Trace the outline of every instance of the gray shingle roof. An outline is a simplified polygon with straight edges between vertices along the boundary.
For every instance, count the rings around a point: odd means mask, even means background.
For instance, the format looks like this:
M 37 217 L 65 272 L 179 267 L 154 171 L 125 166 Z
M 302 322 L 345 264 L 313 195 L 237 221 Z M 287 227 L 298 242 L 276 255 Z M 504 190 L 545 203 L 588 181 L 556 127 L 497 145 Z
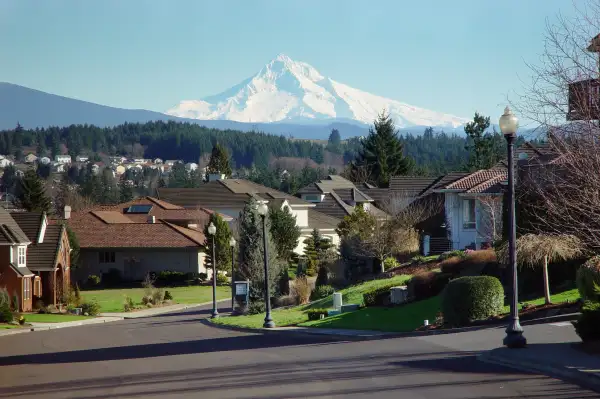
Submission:
M 35 243 L 29 246 L 27 252 L 27 264 L 30 269 L 34 271 L 51 271 L 55 270 L 57 256 L 60 245 L 64 227 L 61 225 L 48 225 L 45 230 L 43 243 Z
M 19 243 L 29 243 L 30 241 L 27 236 L 22 230 L 17 223 L 12 217 L 10 213 L 3 208 L 0 207 L 0 243 L 16 244 Z
M 43 212 L 11 212 L 10 215 L 16 222 L 31 242 L 36 242 L 39 235 L 40 229 L 42 225 L 43 216 Z
M 324 229 L 336 229 L 341 221 L 340 219 L 330 216 L 321 212 L 316 211 L 313 209 L 308 209 L 308 225 L 311 230 L 315 228 L 319 230 Z

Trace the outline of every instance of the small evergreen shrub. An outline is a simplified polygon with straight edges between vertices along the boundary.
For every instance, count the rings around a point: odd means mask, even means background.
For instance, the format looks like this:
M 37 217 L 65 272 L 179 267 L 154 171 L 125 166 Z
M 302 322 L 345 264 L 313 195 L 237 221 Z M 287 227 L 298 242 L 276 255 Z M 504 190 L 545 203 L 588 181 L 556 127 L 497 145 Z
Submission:
M 87 285 L 90 287 L 95 287 L 99 285 L 101 281 L 100 277 L 97 275 L 89 275 L 87 279 Z
M 322 286 L 317 286 L 310 296 L 310 300 L 313 301 L 328 297 L 328 296 L 332 295 L 335 291 L 335 290 L 332 286 L 328 285 L 320 285 Z
M 449 282 L 443 293 L 442 302 L 442 311 L 445 322 L 453 326 L 463 326 L 477 320 L 483 320 L 496 315 L 500 314 L 503 309 L 504 299 L 504 291 L 501 283 L 497 278 L 489 276 L 469 276 L 455 279 Z
M 326 317 L 328 316 L 328 310 L 326 309 L 311 309 L 306 312 L 308 317 L 308 320 L 312 321 L 315 320 L 319 320 L 323 314 L 325 318 Z
M 162 285 L 170 285 L 181 284 L 185 283 L 188 279 L 188 274 L 186 273 L 175 271 L 162 271 L 157 274 L 156 283 Z
M 328 284 L 328 277 L 329 273 L 328 269 L 325 265 L 321 265 L 319 268 L 316 281 L 315 284 L 316 287 L 329 285 Z
M 0 306 L 0 322 L 5 323 L 12 323 L 13 321 L 13 314 L 8 304 L 4 304 Z
M 265 313 L 266 307 L 264 302 L 260 301 L 253 301 L 255 302 L 251 302 L 247 308 L 247 314 L 252 315 L 256 314 Z
M 409 280 L 407 284 L 408 295 L 410 299 L 415 301 L 427 299 L 436 296 L 442 292 L 450 280 L 452 275 L 447 273 L 427 272 L 419 273 Z
M 206 281 L 208 278 L 208 277 L 207 273 L 201 273 L 203 272 L 199 273 L 198 274 L 197 278 L 202 282 Z
M 0 288 L 0 306 L 4 306 L 5 305 L 9 307 L 10 307 L 11 303 L 10 295 L 9 294 L 6 288 Z
M 400 265 L 396 258 L 394 257 L 386 257 L 383 262 L 384 270 L 387 271 L 394 268 L 399 266 Z
M 173 300 L 173 297 L 171 293 L 169 292 L 171 291 L 165 291 L 164 295 L 164 299 L 165 301 L 169 300 Z
M 585 342 L 600 340 L 600 303 L 596 302 L 586 301 L 583 306 L 578 320 L 572 322 L 579 337 Z
M 100 306 L 97 302 L 93 301 L 89 301 L 91 302 L 82 302 L 80 305 L 81 309 L 82 307 L 82 312 L 90 316 L 97 316 L 100 311 Z
M 600 285 L 600 256 L 595 256 L 589 260 L 577 270 L 576 277 L 576 282 L 578 290 L 582 299 L 587 300 L 594 301 L 598 299 L 598 296 L 595 291 L 594 287 L 595 283 Z
M 227 276 L 221 273 L 217 273 L 217 279 L 216 277 L 217 285 L 220 286 L 228 285 L 230 284 L 229 280 Z
M 279 281 L 278 282 L 278 292 L 279 296 L 285 296 L 289 295 L 290 291 L 289 283 L 290 279 L 289 274 L 289 269 L 286 267 L 284 267 L 281 272 Z

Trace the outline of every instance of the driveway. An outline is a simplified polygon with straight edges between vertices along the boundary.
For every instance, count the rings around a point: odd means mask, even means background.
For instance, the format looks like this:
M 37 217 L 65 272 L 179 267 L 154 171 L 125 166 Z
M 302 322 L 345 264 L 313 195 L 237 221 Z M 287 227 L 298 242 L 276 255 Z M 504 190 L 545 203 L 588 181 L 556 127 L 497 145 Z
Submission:
M 323 398 L 327 397 L 362 398 L 560 398 L 569 399 L 599 397 L 595 393 L 546 377 L 516 371 L 476 361 L 475 356 L 487 340 L 483 334 L 468 340 L 477 343 L 472 351 L 466 350 L 470 343 L 456 337 L 400 338 L 358 342 L 350 342 L 334 337 L 242 333 L 206 326 L 198 321 L 208 315 L 209 309 L 196 309 L 148 318 L 14 335 L 0 338 L 0 398 L 204 398 Z

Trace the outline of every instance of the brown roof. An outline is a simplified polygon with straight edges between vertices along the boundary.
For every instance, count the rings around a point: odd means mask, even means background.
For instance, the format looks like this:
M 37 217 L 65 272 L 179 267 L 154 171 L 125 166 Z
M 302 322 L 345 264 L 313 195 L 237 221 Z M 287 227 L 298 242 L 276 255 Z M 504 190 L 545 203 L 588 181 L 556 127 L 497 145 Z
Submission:
M 56 266 L 56 261 L 63 234 L 67 233 L 62 225 L 47 225 L 44 235 L 43 243 L 35 243 L 29 246 L 27 252 L 27 264 L 30 269 L 34 271 L 53 271 Z
M 507 171 L 504 171 L 504 173 L 481 183 L 466 191 L 468 193 L 502 193 L 503 189 L 502 183 L 507 180 Z
M 106 211 L 91 211 L 92 214 L 97 217 L 101 220 L 106 223 L 112 224 L 123 223 L 132 223 L 132 219 L 129 218 L 123 214 L 118 211 L 104 210 Z
M 390 180 L 390 189 L 394 191 L 403 191 L 409 193 L 413 193 L 416 195 L 420 195 L 428 188 L 433 184 L 440 180 L 441 176 L 432 177 L 414 176 L 392 176 Z
M 31 242 L 36 242 L 38 238 L 44 215 L 42 212 L 11 212 L 10 215 L 15 221 Z
M 312 209 L 308 209 L 308 224 L 309 228 L 313 229 L 315 228 L 319 230 L 326 229 L 336 229 L 339 224 L 341 220 L 337 218 L 329 216 L 329 215 L 316 211 Z
M 469 190 L 479 185 L 492 179 L 498 178 L 500 176 L 506 176 L 507 171 L 503 169 L 487 169 L 483 170 L 479 170 L 442 187 L 440 187 L 444 189 L 457 190 Z

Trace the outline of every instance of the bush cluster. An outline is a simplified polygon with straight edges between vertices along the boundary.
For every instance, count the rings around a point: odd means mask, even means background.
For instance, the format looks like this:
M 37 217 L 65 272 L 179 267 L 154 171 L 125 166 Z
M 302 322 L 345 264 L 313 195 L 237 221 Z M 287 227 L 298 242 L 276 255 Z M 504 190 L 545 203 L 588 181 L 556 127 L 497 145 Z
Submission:
M 81 302 L 80 306 L 84 315 L 86 314 L 90 316 L 95 316 L 99 314 L 100 310 L 100 306 L 97 302 L 93 301 L 89 302 Z
M 430 271 L 417 274 L 407 282 L 408 295 L 410 299 L 415 301 L 427 299 L 436 296 L 441 293 L 451 279 L 452 275 L 448 273 L 439 273 Z
M 319 320 L 323 314 L 325 318 L 326 317 L 328 316 L 328 310 L 326 309 L 311 309 L 306 312 L 309 320 L 313 321 L 314 320 Z
M 388 306 L 391 304 L 390 289 L 400 285 L 397 283 L 389 283 L 387 284 L 370 290 L 364 293 L 363 296 L 364 306 Z
M 89 275 L 87 279 L 87 285 L 90 287 L 95 287 L 99 285 L 101 281 L 100 277 L 97 275 Z
M 585 301 L 578 320 L 572 322 L 578 335 L 584 342 L 591 341 L 596 341 L 600 340 L 600 302 Z
M 442 306 L 443 317 L 445 322 L 453 326 L 463 326 L 477 320 L 483 320 L 493 316 L 497 315 L 502 311 L 504 302 L 504 291 L 501 283 L 497 278 L 489 276 L 469 276 L 455 279 L 449 282 L 443 293 Z
M 182 284 L 186 282 L 189 278 L 188 272 L 186 273 L 175 271 L 170 271 L 166 270 L 168 271 L 163 271 L 159 272 L 156 279 L 156 283 L 163 285 L 167 285 Z
M 228 285 L 230 284 L 229 280 L 227 276 L 221 273 L 217 273 L 217 277 L 216 279 L 217 285 L 221 286 Z
M 581 297 L 583 300 L 594 301 L 598 299 L 598 296 L 595 290 L 595 285 L 600 285 L 600 256 L 595 256 L 589 260 L 577 270 L 576 279 L 577 287 Z
M 310 296 L 310 300 L 313 301 L 328 297 L 328 296 L 332 295 L 335 291 L 335 290 L 332 286 L 328 285 L 319 285 L 321 286 L 317 286 Z
M 4 303 L 0 304 L 0 322 L 5 323 L 11 323 L 13 320 L 13 314 L 8 303 Z

